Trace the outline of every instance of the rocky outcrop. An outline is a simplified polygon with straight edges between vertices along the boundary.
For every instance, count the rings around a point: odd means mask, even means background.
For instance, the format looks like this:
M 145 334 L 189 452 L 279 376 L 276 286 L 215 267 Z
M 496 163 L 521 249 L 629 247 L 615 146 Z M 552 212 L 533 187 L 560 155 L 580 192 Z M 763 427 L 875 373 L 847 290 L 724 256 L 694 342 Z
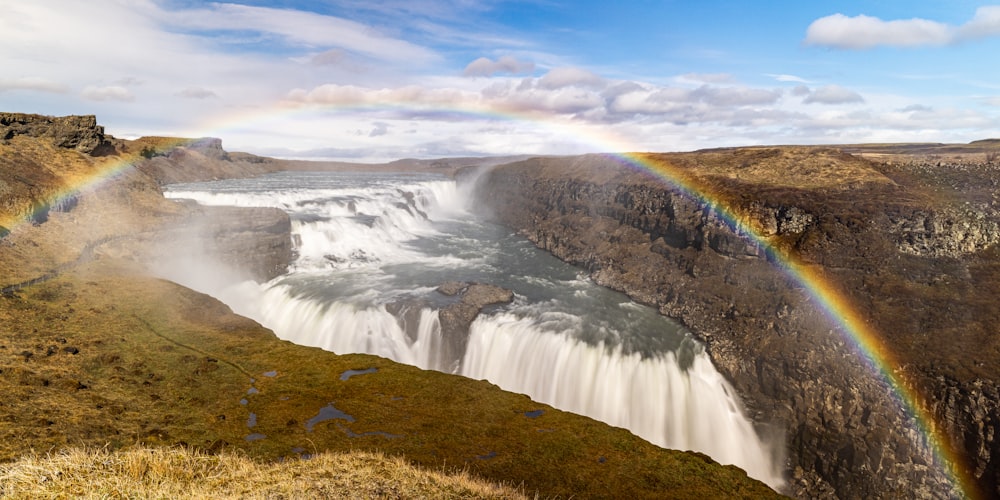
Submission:
M 23 135 L 31 137 L 51 139 L 58 147 L 72 149 L 91 155 L 107 154 L 114 150 L 108 137 L 104 135 L 104 127 L 97 124 L 96 117 L 92 115 L 55 117 L 32 114 L 16 113 L 0 113 L 0 140 L 7 141 L 18 135 Z
M 437 288 L 438 292 L 450 297 L 457 297 L 458 300 L 440 309 L 439 314 L 442 336 L 445 343 L 445 359 L 460 359 L 465 352 L 468 343 L 469 329 L 471 324 L 484 308 L 490 305 L 505 304 L 510 303 L 514 298 L 513 291 L 492 285 L 477 283 L 449 282 L 441 285 Z
M 513 291 L 489 284 L 461 282 L 444 282 L 435 289 L 437 293 L 427 297 L 403 299 L 386 305 L 386 310 L 397 318 L 399 325 L 412 341 L 417 341 L 423 308 L 437 309 L 440 328 L 440 340 L 431 338 L 429 366 L 447 372 L 456 373 L 467 346 L 471 323 L 487 306 L 510 303 L 514 297 Z
M 277 208 L 259 208 L 211 207 L 206 210 L 208 223 L 204 228 L 211 235 L 210 252 L 222 260 L 248 270 L 252 278 L 261 282 L 268 281 L 286 273 L 289 265 L 292 261 L 291 224 L 288 214 Z
M 158 236 L 152 259 L 214 263 L 218 266 L 225 266 L 238 277 L 253 279 L 259 282 L 267 282 L 285 273 L 293 258 L 290 217 L 283 210 L 273 208 L 237 207 L 207 207 L 192 205 L 188 214 L 171 229 Z
M 477 193 L 499 220 L 566 261 L 585 267 L 596 282 L 622 291 L 680 321 L 705 340 L 715 364 L 739 390 L 756 422 L 784 429 L 792 494 L 802 497 L 946 497 L 957 495 L 909 414 L 901 410 L 895 395 L 859 354 L 857 345 L 840 325 L 830 321 L 807 289 L 771 262 L 778 256 L 740 233 L 738 224 L 747 224 L 776 247 L 815 267 L 868 319 L 892 349 L 903 372 L 963 459 L 958 465 L 976 479 L 981 495 L 997 496 L 999 446 L 994 438 L 1000 416 L 995 405 L 1000 357 L 993 331 L 999 308 L 988 297 L 996 297 L 995 219 L 983 213 L 977 225 L 960 222 L 926 228 L 919 238 L 901 230 L 928 218 L 955 220 L 949 208 L 933 203 L 920 186 L 897 175 L 881 181 L 878 166 L 852 163 L 874 181 L 843 186 L 800 186 L 781 180 L 770 183 L 712 175 L 702 164 L 698 180 L 742 216 L 736 224 L 711 204 L 693 199 L 647 174 L 631 170 L 611 157 L 527 161 L 497 168 L 481 179 Z M 698 154 L 668 158 L 678 164 L 699 165 Z
M 152 177 L 161 185 L 178 183 L 207 181 L 223 179 L 253 177 L 281 170 L 284 165 L 283 161 L 242 153 L 229 153 L 223 149 L 221 139 L 215 138 L 185 139 L 154 137 L 144 137 L 130 143 L 129 147 L 143 156 L 143 160 L 137 163 L 137 168 Z
M 964 209 L 948 209 L 937 211 L 918 211 L 906 217 L 891 220 L 890 232 L 896 237 L 900 251 L 911 254 L 928 257 L 948 257 L 957 258 L 984 250 L 1000 242 L 1000 229 L 994 217 L 988 216 L 988 211 L 966 208 Z

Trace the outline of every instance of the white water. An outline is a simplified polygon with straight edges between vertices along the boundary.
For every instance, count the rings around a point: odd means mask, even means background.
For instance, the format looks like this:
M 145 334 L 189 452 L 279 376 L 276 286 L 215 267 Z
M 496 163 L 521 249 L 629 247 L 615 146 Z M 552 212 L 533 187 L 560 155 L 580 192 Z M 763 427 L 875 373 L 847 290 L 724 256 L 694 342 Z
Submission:
M 775 446 L 759 437 L 731 387 L 714 368 L 703 348 L 674 323 L 616 293 L 589 283 L 577 270 L 556 260 L 510 232 L 477 219 L 465 208 L 475 201 L 452 181 L 424 176 L 285 173 L 259 179 L 174 186 L 167 196 L 194 199 L 203 204 L 278 207 L 291 213 L 298 257 L 290 274 L 267 284 L 225 283 L 208 290 L 240 313 L 252 317 L 287 340 L 340 353 L 358 352 L 378 355 L 404 363 L 489 380 L 507 390 L 526 393 L 535 400 L 623 427 L 655 444 L 669 448 L 702 451 L 720 462 L 734 464 L 773 487 L 781 487 L 783 480 Z M 438 284 L 451 280 L 489 283 L 515 290 L 516 302 L 480 315 L 471 326 L 467 349 L 461 359 L 441 359 L 442 336 L 436 309 L 451 300 L 433 290 Z M 412 314 L 395 316 L 386 307 L 404 302 Z M 185 282 L 183 274 L 166 272 L 172 279 Z

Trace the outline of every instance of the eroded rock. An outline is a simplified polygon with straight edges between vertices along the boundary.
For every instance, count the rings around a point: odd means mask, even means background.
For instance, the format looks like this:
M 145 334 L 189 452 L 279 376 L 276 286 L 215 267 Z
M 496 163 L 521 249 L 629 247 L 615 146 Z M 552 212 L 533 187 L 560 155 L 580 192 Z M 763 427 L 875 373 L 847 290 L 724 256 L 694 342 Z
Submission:
M 0 140 L 8 140 L 18 135 L 26 135 L 31 137 L 52 139 L 58 147 L 74 149 L 83 153 L 94 155 L 113 149 L 110 142 L 104 133 L 104 127 L 97 124 L 96 117 L 92 115 L 83 115 L 55 117 L 32 114 L 16 113 L 0 113 Z
M 900 411 L 895 395 L 859 355 L 851 332 L 829 319 L 802 284 L 771 263 L 777 257 L 746 236 L 713 205 L 695 201 L 653 177 L 627 169 L 610 157 L 534 160 L 500 167 L 482 178 L 477 194 L 498 220 L 564 260 L 588 269 L 596 282 L 624 292 L 682 322 L 706 341 L 714 363 L 739 390 L 755 421 L 784 428 L 794 495 L 805 497 L 833 492 L 842 498 L 902 495 L 950 497 L 957 494 L 907 413 Z M 865 182 L 797 186 L 778 177 L 768 182 L 712 176 L 699 154 L 670 156 L 673 163 L 693 165 L 717 198 L 725 200 L 774 245 L 810 265 L 823 267 L 825 275 L 882 336 L 925 398 L 936 419 L 971 464 L 969 472 L 988 495 L 999 495 L 996 430 L 1000 414 L 987 395 L 996 392 L 1000 355 L 986 318 L 997 317 L 995 281 L 1000 275 L 995 259 L 995 213 L 957 213 L 924 194 L 927 188 L 892 172 L 894 180 L 879 180 L 879 166 L 851 161 L 846 169 Z M 937 220 L 901 239 L 900 235 L 920 209 Z M 708 160 L 721 163 L 725 155 L 717 154 Z

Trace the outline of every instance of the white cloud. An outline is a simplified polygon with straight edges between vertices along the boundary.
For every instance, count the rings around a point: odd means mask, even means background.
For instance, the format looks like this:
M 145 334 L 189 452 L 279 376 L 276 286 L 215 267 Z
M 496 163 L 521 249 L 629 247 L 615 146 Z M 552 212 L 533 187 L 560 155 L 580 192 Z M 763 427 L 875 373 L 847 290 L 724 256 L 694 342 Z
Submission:
M 138 86 L 143 85 L 144 81 L 138 78 L 129 76 L 128 77 L 124 77 L 114 82 L 116 85 L 125 86 Z
M 481 57 L 468 64 L 463 72 L 464 76 L 493 76 L 499 74 L 531 74 L 535 69 L 534 63 L 526 61 L 521 61 L 511 56 L 503 56 L 496 60 L 493 60 L 485 57 Z
M 863 103 L 865 99 L 858 93 L 838 85 L 828 85 L 811 91 L 805 98 L 803 102 L 807 104 L 817 103 L 835 105 L 840 104 Z
M 360 107 L 372 105 L 388 105 L 411 106 L 419 108 L 436 107 L 456 107 L 479 100 L 476 95 L 454 88 L 443 88 L 431 89 L 415 85 L 395 88 L 374 89 L 352 85 L 325 84 L 309 90 L 296 89 L 288 93 L 286 99 L 291 104 L 309 104 L 346 107 Z
M 64 93 L 68 92 L 68 87 L 64 85 L 45 78 L 35 77 L 21 77 L 9 79 L 0 78 L 0 92 L 15 90 L 24 90 L 53 93 Z
M 972 19 L 962 25 L 958 26 L 920 18 L 888 21 L 865 15 L 850 17 L 840 13 L 820 18 L 811 23 L 806 32 L 805 44 L 831 47 L 841 49 L 868 49 L 880 46 L 907 47 L 928 46 L 938 46 L 982 38 L 1000 36 L 1000 6 L 985 6 L 977 9 Z
M 135 96 L 127 88 L 120 86 L 104 86 L 100 87 L 94 86 L 87 86 L 82 90 L 81 95 L 84 99 L 95 101 L 115 101 L 130 102 L 135 100 Z
M 332 49 L 313 55 L 309 60 L 312 64 L 320 66 L 331 65 L 339 65 L 344 63 L 348 58 L 347 52 L 341 49 Z
M 781 96 L 781 91 L 746 87 L 720 87 L 703 85 L 694 89 L 678 87 L 658 87 L 654 88 L 634 87 L 628 92 L 621 92 L 612 99 L 609 105 L 609 110 L 615 113 L 650 115 L 673 115 L 682 121 L 712 121 L 718 119 L 728 119 L 740 108 L 750 106 L 763 106 L 775 104 Z
M 772 77 L 777 81 L 782 82 L 799 83 L 806 84 L 813 83 L 813 82 L 800 77 L 794 75 L 782 74 L 766 74 L 766 76 Z
M 818 19 L 807 28 L 805 43 L 811 45 L 818 45 L 844 49 L 865 49 L 882 46 L 908 47 L 926 45 L 941 45 L 949 43 L 953 38 L 952 30 L 947 24 L 921 19 L 917 19 L 885 21 L 878 18 L 864 15 L 849 17 L 839 13 Z
M 1000 6 L 985 6 L 977 9 L 976 13 L 972 19 L 958 29 L 957 36 L 962 39 L 972 39 L 996 36 L 1000 35 Z
M 722 106 L 726 107 L 774 104 L 781 96 L 780 92 L 772 90 L 743 87 L 722 87 L 702 86 L 692 92 L 691 97 L 714 106 Z
M 679 80 L 701 83 L 716 84 L 732 83 L 736 81 L 733 75 L 726 73 L 686 73 L 678 77 Z
M 791 94 L 794 96 L 806 96 L 810 95 L 812 91 L 808 86 L 804 85 L 798 85 L 791 90 Z
M 200 87 L 188 87 L 176 93 L 175 96 L 192 99 L 197 99 L 218 98 L 219 96 L 213 91 Z
M 912 104 L 904 107 L 898 111 L 905 113 L 924 112 L 930 112 L 934 110 L 931 107 L 919 104 Z
M 389 129 L 389 124 L 382 122 L 375 122 L 371 130 L 368 135 L 370 137 L 377 137 L 382 136 L 387 134 Z
M 173 11 L 166 17 L 167 21 L 181 29 L 212 31 L 225 30 L 237 32 L 258 32 L 275 36 L 288 43 L 311 47 L 341 48 L 382 60 L 418 64 L 435 60 L 440 57 L 429 49 L 381 33 L 372 26 L 341 18 L 303 11 L 260 7 L 223 3 L 212 3 L 208 8 Z
M 603 87 L 606 83 L 604 79 L 597 75 L 589 71 L 580 68 L 572 67 L 559 67 L 551 70 L 540 78 L 537 83 L 541 87 L 547 89 L 555 89 L 572 86 L 583 87 Z

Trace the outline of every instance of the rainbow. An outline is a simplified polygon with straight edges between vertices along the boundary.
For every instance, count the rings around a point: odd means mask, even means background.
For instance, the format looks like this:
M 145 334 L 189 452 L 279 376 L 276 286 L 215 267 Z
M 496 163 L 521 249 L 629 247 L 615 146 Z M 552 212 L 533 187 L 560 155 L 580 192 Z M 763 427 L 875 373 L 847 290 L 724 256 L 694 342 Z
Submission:
M 904 374 L 895 369 L 899 364 L 890 349 L 868 319 L 862 316 L 834 281 L 825 276 L 820 267 L 806 264 L 790 253 L 774 245 L 753 222 L 741 216 L 722 199 L 675 167 L 640 153 L 610 153 L 609 155 L 633 170 L 651 173 L 665 183 L 702 204 L 711 205 L 730 228 L 764 250 L 787 275 L 801 285 L 866 365 L 890 388 L 904 411 L 912 418 L 934 455 L 935 460 L 956 487 L 967 497 L 974 496 L 973 480 L 958 465 L 961 461 L 943 432 L 937 425 L 924 400 Z M 518 124 L 527 123 L 570 136 L 576 141 L 591 145 L 594 151 L 635 151 L 627 142 L 606 130 L 569 119 L 547 118 L 535 113 L 476 105 L 453 107 L 437 104 L 431 106 L 402 101 L 382 101 L 358 104 L 350 103 L 321 107 L 321 112 L 331 114 L 415 112 L 423 119 L 442 119 L 497 120 Z M 257 110 L 216 119 L 194 129 L 192 136 L 224 136 L 227 131 L 245 130 L 248 125 L 264 126 L 276 119 L 316 111 L 316 107 L 282 103 L 269 110 Z M 141 156 L 133 154 L 103 162 L 89 177 L 67 183 L 51 202 L 97 186 L 134 165 Z M 22 217 L 14 221 L 0 219 L 0 225 L 11 229 L 26 219 Z M 182 144 L 185 140 L 160 142 L 159 148 L 168 149 Z
M 704 205 L 711 205 L 731 230 L 756 244 L 790 277 L 803 286 L 812 300 L 835 325 L 842 336 L 861 358 L 891 389 L 901 407 L 912 419 L 934 455 L 935 463 L 940 466 L 951 481 L 968 498 L 975 497 L 972 478 L 960 469 L 961 458 L 949 443 L 948 439 L 936 425 L 932 414 L 921 396 L 903 374 L 893 368 L 900 366 L 891 350 L 883 341 L 881 336 L 834 281 L 825 276 L 820 266 L 806 264 L 790 253 L 776 246 L 750 221 L 740 216 L 720 199 L 691 181 L 674 167 L 664 163 L 652 161 L 642 154 L 614 154 L 631 168 L 651 173 Z

